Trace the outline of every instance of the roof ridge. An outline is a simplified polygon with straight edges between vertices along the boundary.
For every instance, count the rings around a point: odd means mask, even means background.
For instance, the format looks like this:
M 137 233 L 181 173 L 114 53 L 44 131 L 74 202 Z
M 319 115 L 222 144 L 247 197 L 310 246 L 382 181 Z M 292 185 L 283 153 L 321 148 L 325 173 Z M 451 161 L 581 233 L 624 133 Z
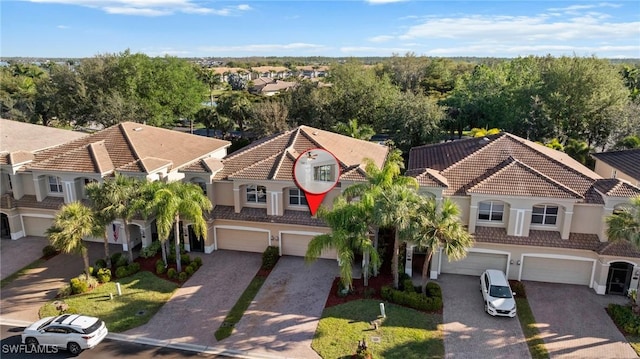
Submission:
M 276 154 L 266 157 L 248 166 L 244 167 L 239 170 L 228 175 L 227 177 L 232 177 L 236 174 L 243 171 L 250 169 L 269 160 L 279 156 L 280 154 L 281 153 L 276 153 Z
M 123 136 L 124 137 L 127 144 L 133 153 L 135 159 L 140 160 L 141 160 L 140 156 L 126 130 L 124 127 L 124 124 L 130 122 L 128 121 L 124 122 L 122 122 L 116 125 L 120 132 Z M 145 170 L 146 171 L 148 169 L 144 168 Z M 143 166 L 144 167 L 144 163 Z
M 225 160 L 234 158 L 240 155 L 248 152 L 274 141 L 278 138 L 285 135 L 290 132 L 294 130 L 287 130 L 271 135 L 273 136 L 266 137 L 262 139 L 255 141 L 248 145 L 243 147 L 224 157 Z
M 101 175 L 105 173 L 106 172 L 102 165 L 101 161 L 98 158 L 98 153 L 97 155 L 98 148 L 97 148 L 100 144 L 104 145 L 105 148 L 106 146 L 105 141 L 103 138 L 102 140 L 94 142 L 92 142 L 88 144 L 88 148 L 91 159 L 98 171 Z M 109 156 L 108 151 L 107 152 L 107 156 Z M 112 166 L 113 168 L 113 164 L 112 162 Z
M 290 151 L 291 150 L 295 150 L 294 147 L 295 141 L 299 135 L 300 131 L 300 127 L 294 130 L 294 134 L 290 137 L 289 142 L 287 146 L 282 153 L 277 154 L 281 157 L 277 160 L 276 166 L 273 167 L 269 175 L 268 179 L 275 179 L 283 163 L 285 158 Z
M 488 148 L 492 148 L 497 141 L 505 137 L 506 132 L 501 132 L 496 138 L 490 139 L 485 136 L 484 139 L 490 142 L 479 148 L 471 153 L 467 156 L 462 158 L 456 162 L 445 168 L 443 168 L 441 172 L 447 170 L 451 170 L 470 158 L 474 157 Z M 472 139 L 476 140 L 479 138 L 474 138 Z M 442 144 L 448 144 L 446 142 Z

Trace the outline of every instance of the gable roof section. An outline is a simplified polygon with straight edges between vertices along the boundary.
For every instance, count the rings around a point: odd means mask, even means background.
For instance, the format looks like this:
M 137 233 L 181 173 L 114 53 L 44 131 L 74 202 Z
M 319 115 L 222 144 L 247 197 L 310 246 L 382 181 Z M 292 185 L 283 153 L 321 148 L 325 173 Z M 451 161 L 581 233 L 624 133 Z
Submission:
M 87 136 L 88 134 L 74 131 L 38 125 L 17 121 L 5 119 L 0 119 L 0 152 L 12 152 L 21 151 L 34 152 L 60 145 L 66 142 Z
M 131 122 L 124 122 L 88 136 L 36 153 L 34 161 L 27 167 L 28 169 L 105 174 L 114 171 L 141 173 L 150 173 L 162 167 L 179 168 L 191 164 L 195 159 L 208 157 L 211 153 L 228 146 L 229 142 Z
M 598 160 L 600 160 L 609 165 L 640 181 L 640 149 L 632 149 L 630 150 L 604 152 L 592 154 L 592 156 Z
M 640 195 L 640 189 L 626 182 L 619 179 L 600 179 L 595 182 L 594 188 L 604 195 L 611 197 L 626 197 L 624 198 L 634 197 Z
M 427 168 L 419 168 L 417 169 L 407 170 L 405 174 L 408 176 L 415 177 L 418 182 L 419 186 L 436 187 L 448 187 L 448 182 L 446 178 L 439 174 L 439 172 L 433 169 Z
M 602 199 L 591 187 L 595 181 L 601 177 L 563 153 L 507 133 L 502 133 L 481 138 L 475 138 L 417 147 L 412 149 L 410 153 L 408 173 L 415 177 L 419 177 L 428 169 L 437 170 L 440 175 L 447 179 L 448 187 L 444 195 L 467 195 L 469 190 L 487 194 L 529 196 L 543 194 L 547 197 L 552 195 L 545 190 L 552 190 L 560 198 L 581 198 L 590 203 L 601 203 Z M 527 183 L 518 183 L 526 178 Z
M 356 139 L 346 136 L 305 126 L 298 127 L 298 128 L 271 136 L 255 142 L 223 158 L 223 169 L 215 175 L 215 179 L 219 180 L 234 179 L 273 180 L 293 180 L 293 165 L 298 156 L 307 150 L 315 148 L 322 148 L 334 154 L 340 164 L 343 179 L 355 180 L 364 179 L 364 173 L 361 168 L 364 158 L 371 158 L 377 166 L 382 167 L 388 152 L 388 147 L 371 142 Z

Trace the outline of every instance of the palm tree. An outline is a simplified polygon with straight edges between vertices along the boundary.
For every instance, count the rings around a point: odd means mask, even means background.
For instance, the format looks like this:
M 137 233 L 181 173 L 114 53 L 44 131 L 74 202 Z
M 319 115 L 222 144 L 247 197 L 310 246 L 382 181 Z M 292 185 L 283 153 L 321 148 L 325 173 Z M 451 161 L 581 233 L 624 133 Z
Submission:
M 428 267 L 434 251 L 442 247 L 449 259 L 459 260 L 465 257 L 467 253 L 467 248 L 471 247 L 473 243 L 472 237 L 464 227 L 459 218 L 460 211 L 457 205 L 446 197 L 440 204 L 433 198 L 422 197 L 416 217 L 412 222 L 410 231 L 412 238 L 420 248 L 427 250 L 427 255 L 425 259 L 422 271 L 422 290 L 425 294 L 428 275 Z
M 371 241 L 368 236 L 368 224 L 361 219 L 366 216 L 368 209 L 359 202 L 347 202 L 344 197 L 338 197 L 334 202 L 333 208 L 331 210 L 321 207 L 318 212 L 318 217 L 322 218 L 328 225 L 331 230 L 330 233 L 315 236 L 310 242 L 304 259 L 308 262 L 316 260 L 325 249 L 332 248 L 336 249 L 340 268 L 340 275 L 343 288 L 350 290 L 352 289 L 352 268 L 355 253 L 371 253 L 371 261 L 375 267 L 379 264 L 379 257 Z
M 175 182 L 162 185 L 160 189 L 156 191 L 154 201 L 157 212 L 157 216 L 158 236 L 167 239 L 172 226 L 174 230 L 174 234 L 176 258 L 177 271 L 181 273 L 180 244 L 180 237 L 179 229 L 181 218 L 189 220 L 193 223 L 193 227 L 195 234 L 202 238 L 206 238 L 207 234 L 207 229 L 206 222 L 203 216 L 204 212 L 212 209 L 212 204 L 199 186 L 191 183 Z
M 338 133 L 358 139 L 365 140 L 369 141 L 374 134 L 375 134 L 375 130 L 370 126 L 365 124 L 359 125 L 357 119 L 352 119 L 345 123 L 339 122 L 332 128 Z
M 637 196 L 630 199 L 630 206 L 624 207 L 605 218 L 607 226 L 606 234 L 609 240 L 614 241 L 624 240 L 629 242 L 637 248 L 640 248 L 640 196 Z M 636 295 L 636 304 L 640 306 L 640 295 Z
M 108 195 L 106 185 L 96 182 L 92 182 L 85 187 L 88 198 L 90 199 L 92 208 L 94 212 L 94 216 L 97 226 L 101 226 L 103 230 L 101 234 L 103 238 L 104 246 L 105 260 L 107 264 L 107 267 L 111 267 L 111 260 L 109 250 L 108 229 L 108 225 L 116 219 L 113 212 L 106 210 L 109 205 L 107 201 Z
M 64 253 L 78 253 L 82 255 L 84 266 L 84 270 L 87 276 L 91 274 L 89 271 L 89 263 L 88 250 L 83 241 L 83 237 L 93 235 L 98 231 L 92 209 L 79 202 L 73 202 L 63 206 L 54 218 L 53 225 L 47 229 L 46 233 L 49 240 L 53 246 Z

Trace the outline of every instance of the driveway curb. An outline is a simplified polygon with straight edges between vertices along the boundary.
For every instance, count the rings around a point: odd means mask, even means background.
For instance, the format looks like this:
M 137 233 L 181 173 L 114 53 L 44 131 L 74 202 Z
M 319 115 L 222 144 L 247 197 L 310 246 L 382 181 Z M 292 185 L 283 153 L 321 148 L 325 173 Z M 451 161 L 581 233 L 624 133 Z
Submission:
M 285 357 L 265 354 L 252 354 L 246 351 L 237 350 L 207 346 L 174 342 L 167 340 L 159 340 L 145 337 L 115 333 L 108 333 L 107 338 L 111 340 L 161 347 L 207 354 L 227 356 L 243 359 L 294 359 Z M 25 327 L 32 323 L 28 321 L 5 318 L 0 317 L 0 325 Z

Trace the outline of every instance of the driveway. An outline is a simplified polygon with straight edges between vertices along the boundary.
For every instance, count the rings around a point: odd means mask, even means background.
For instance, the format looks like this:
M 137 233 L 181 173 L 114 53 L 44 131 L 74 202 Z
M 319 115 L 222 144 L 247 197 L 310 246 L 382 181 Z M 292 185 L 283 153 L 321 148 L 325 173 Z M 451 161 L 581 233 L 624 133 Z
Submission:
M 261 289 L 230 337 L 219 343 L 226 347 L 254 353 L 262 353 L 290 358 L 320 358 L 310 346 L 314 335 L 333 281 L 338 274 L 338 266 L 335 260 L 320 259 L 309 265 L 305 264 L 303 257 L 282 256 Z
M 498 317 L 492 317 L 484 311 L 484 306 L 480 290 L 479 277 L 461 275 L 443 274 L 437 279 L 442 289 L 444 305 L 443 313 L 445 358 L 495 358 L 531 358 L 518 318 Z
M 218 344 L 213 334 L 220 326 L 229 311 L 254 277 L 260 267 L 262 258 L 260 253 L 255 253 L 219 250 L 211 254 L 200 254 L 191 253 L 191 256 L 200 256 L 203 261 L 203 266 L 177 290 L 167 303 L 155 314 L 147 324 L 132 329 L 124 333 L 132 336 L 150 338 L 161 340 L 169 340 L 174 343 L 185 343 L 209 346 Z
M 42 256 L 42 250 L 49 242 L 45 237 L 25 237 L 17 240 L 12 240 L 6 239 L 0 240 L 0 259 L 1 263 L 0 274 L 0 279 L 4 279 L 10 275 L 18 271 Z
M 622 296 L 598 295 L 590 288 L 583 286 L 525 281 L 525 285 L 528 299 L 542 337 L 551 358 L 637 358 L 636 354 L 605 311 L 606 306 L 610 303 L 616 303 L 623 304 L 628 303 L 628 299 Z
M 29 321 L 34 321 L 38 319 L 38 311 L 41 306 L 55 297 L 59 288 L 68 283 L 70 279 L 82 273 L 84 265 L 80 255 L 64 254 L 60 254 L 46 261 L 38 267 L 31 269 L 26 273 L 12 282 L 2 289 L 0 303 L 0 313 L 4 319 L 13 319 Z M 89 252 L 90 263 L 94 263 L 96 259 L 104 257 L 104 244 L 95 242 L 86 242 Z M 3 246 L 2 269 L 4 274 L 5 266 L 12 268 L 17 265 L 4 262 L 4 248 Z M 112 245 L 110 249 L 112 253 L 123 250 L 120 245 Z M 27 239 L 23 238 L 15 241 L 16 243 Z M 26 242 L 26 248 L 30 248 L 30 243 Z M 37 258 L 32 258 L 31 262 Z

